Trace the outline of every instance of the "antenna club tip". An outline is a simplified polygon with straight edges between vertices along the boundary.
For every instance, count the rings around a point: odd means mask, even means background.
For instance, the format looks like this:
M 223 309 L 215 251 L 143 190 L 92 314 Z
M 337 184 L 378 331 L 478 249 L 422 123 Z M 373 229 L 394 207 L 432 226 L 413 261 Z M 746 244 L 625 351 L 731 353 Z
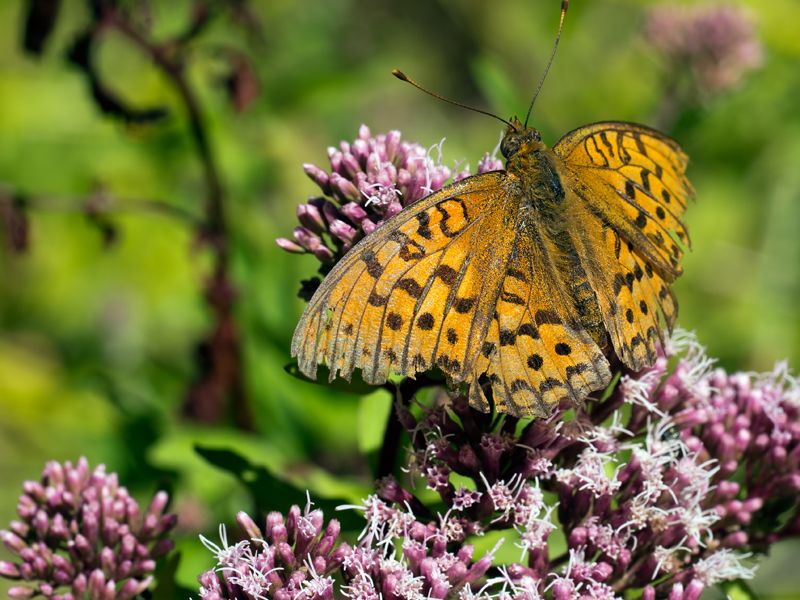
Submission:
M 392 75 L 401 80 L 404 81 L 409 82 L 408 78 L 403 72 L 398 69 L 394 68 L 393 70 L 392 68 Z

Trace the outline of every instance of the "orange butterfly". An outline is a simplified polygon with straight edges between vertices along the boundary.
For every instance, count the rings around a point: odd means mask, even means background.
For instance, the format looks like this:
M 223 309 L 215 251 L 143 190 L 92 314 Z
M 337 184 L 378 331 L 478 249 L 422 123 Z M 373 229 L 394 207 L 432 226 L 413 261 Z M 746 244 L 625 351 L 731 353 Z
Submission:
M 685 175 L 688 158 L 675 141 L 645 126 L 621 122 L 602 122 L 578 128 L 561 138 L 551 150 L 543 144 L 538 131 L 512 118 L 500 146 L 507 168 L 462 179 L 409 206 L 358 243 L 328 274 L 312 298 L 295 331 L 291 349 L 301 371 L 314 379 L 318 363 L 328 364 L 331 381 L 338 374 L 347 379 L 359 368 L 366 383 L 382 384 L 392 372 L 408 377 L 438 366 L 453 384 L 468 383 L 470 404 L 485 411 L 490 407 L 482 382 L 488 381 L 496 410 L 518 416 L 544 415 L 564 397 L 578 403 L 593 391 L 607 386 L 612 375 L 604 351 L 610 345 L 625 365 L 635 371 L 653 364 L 664 329 L 673 327 L 678 307 L 669 286 L 681 272 L 682 245 L 689 245 L 688 233 L 681 219 L 693 191 Z

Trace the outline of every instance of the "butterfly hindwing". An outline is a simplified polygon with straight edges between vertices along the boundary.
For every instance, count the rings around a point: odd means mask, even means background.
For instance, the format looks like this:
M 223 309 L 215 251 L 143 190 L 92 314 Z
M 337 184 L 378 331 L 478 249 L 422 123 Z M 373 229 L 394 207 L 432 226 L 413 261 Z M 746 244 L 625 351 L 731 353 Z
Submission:
M 398 214 L 358 244 L 329 273 L 312 299 L 296 329 L 292 349 L 301 371 L 314 378 L 317 364 L 328 364 L 331 380 L 338 375 L 349 378 L 354 370 L 361 369 L 364 380 L 371 383 L 383 383 L 391 372 L 409 375 L 438 366 L 454 381 L 462 380 L 488 327 L 494 305 L 491 282 L 501 277 L 510 247 L 503 249 L 500 210 L 492 210 L 493 204 L 504 200 L 496 193 L 501 189 L 505 172 L 492 172 L 457 182 L 424 199 Z
M 564 287 L 548 258 L 555 254 L 555 249 L 545 242 L 544 236 L 520 235 L 517 240 L 497 302 L 495 313 L 473 373 L 469 399 L 474 406 L 487 409 L 488 403 L 478 381 L 484 371 L 491 384 L 496 409 L 516 416 L 547 415 L 563 398 L 579 404 L 588 393 L 609 384 L 610 374 L 607 360 L 589 334 L 576 324 L 577 316 L 568 297 L 564 299 Z M 537 224 L 531 223 L 528 228 L 537 228 Z
M 611 225 L 670 282 L 681 273 L 680 262 L 684 247 L 689 245 L 688 233 L 681 220 L 688 200 L 694 193 L 685 175 L 688 159 L 675 141 L 654 130 L 635 124 L 619 122 L 604 122 L 579 128 L 563 137 L 553 148 L 554 153 L 562 158 L 569 187 L 587 204 L 595 215 Z

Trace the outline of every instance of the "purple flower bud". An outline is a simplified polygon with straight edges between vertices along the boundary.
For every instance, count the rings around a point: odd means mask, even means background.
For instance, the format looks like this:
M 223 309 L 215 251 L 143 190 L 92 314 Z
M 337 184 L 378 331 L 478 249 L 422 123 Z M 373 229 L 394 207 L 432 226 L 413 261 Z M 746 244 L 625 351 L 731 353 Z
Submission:
M 20 576 L 20 572 L 18 567 L 14 563 L 7 561 L 0 561 L 0 577 L 3 577 L 13 579 L 18 579 Z
M 689 582 L 683 595 L 683 600 L 698 600 L 700 597 L 704 589 L 704 586 L 698 579 L 694 579 Z
M 297 244 L 309 251 L 313 251 L 318 246 L 322 245 L 321 239 L 311 231 L 303 227 L 296 227 L 293 232 L 293 236 Z
M 106 581 L 105 575 L 103 573 L 100 569 L 95 569 L 90 575 L 88 579 L 88 589 L 90 597 L 94 599 L 100 599 L 104 597 Z
M 256 524 L 248 514 L 242 511 L 239 511 L 236 516 L 236 521 L 251 539 L 263 539 L 263 534 Z
M 673 585 L 668 596 L 668 600 L 682 600 L 684 591 L 683 585 L 680 582 Z
M 113 577 L 116 569 L 114 551 L 108 547 L 104 547 L 100 552 L 99 556 L 100 560 L 100 564 L 103 571 L 106 574 L 110 577 Z
M 553 600 L 572 600 L 575 589 L 575 585 L 572 581 L 565 579 L 559 579 L 553 585 Z
M 326 228 L 325 222 L 323 218 L 322 213 L 318 207 L 310 203 L 309 204 L 300 204 L 297 209 L 297 216 L 300 223 L 311 231 L 316 234 L 321 234 Z
M 26 548 L 25 542 L 15 534 L 6 530 L 0 530 L 0 539 L 9 551 L 15 554 L 19 554 L 22 550 Z
M 333 252 L 328 248 L 324 246 L 320 246 L 314 250 L 313 253 L 318 260 L 323 263 L 328 263 L 333 261 L 334 257 Z
M 72 586 L 72 591 L 73 595 L 79 598 L 83 597 L 88 587 L 88 577 L 84 573 L 80 573 L 73 581 Z
M 335 237 L 342 241 L 347 246 L 352 245 L 356 238 L 357 232 L 353 227 L 341 220 L 334 220 L 330 225 L 330 233 Z
M 127 580 L 120 590 L 119 596 L 122 600 L 135 598 L 149 588 L 153 580 L 152 576 L 150 576 L 140 581 L 133 579 Z
M 368 214 L 360 205 L 354 202 L 350 202 L 342 206 L 341 211 L 352 223 L 359 223 L 366 218 L 367 218 Z
M 343 177 L 337 173 L 332 173 L 330 179 L 331 188 L 335 197 L 342 202 L 357 201 L 359 200 L 361 195 L 359 190 L 353 182 Z
M 278 513 L 270 513 L 267 519 L 267 539 L 273 544 L 277 544 L 288 540 L 288 534 L 286 526 L 283 521 L 283 517 Z M 277 521 L 276 516 L 281 519 Z
M 303 171 L 318 185 L 325 194 L 330 194 L 331 192 L 329 184 L 329 176 L 324 170 L 310 163 L 303 163 Z
M 327 555 L 334 547 L 337 541 L 341 531 L 341 527 L 338 521 L 333 518 L 329 523 L 315 550 L 316 553 L 323 556 Z

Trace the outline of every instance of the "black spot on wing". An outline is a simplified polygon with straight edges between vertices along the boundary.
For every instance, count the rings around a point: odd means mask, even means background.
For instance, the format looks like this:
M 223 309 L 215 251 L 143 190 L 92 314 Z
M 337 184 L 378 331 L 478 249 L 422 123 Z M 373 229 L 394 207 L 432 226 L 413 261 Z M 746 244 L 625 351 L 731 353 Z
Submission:
M 538 354 L 531 354 L 527 359 L 527 363 L 528 367 L 536 371 L 537 371 L 543 366 L 543 361 L 542 357 Z
M 455 311 L 462 314 L 467 313 L 471 311 L 475 303 L 475 298 L 456 298 L 453 303 L 453 307 Z
M 392 312 L 387 315 L 386 322 L 387 326 L 391 329 L 395 331 L 399 330 L 403 324 L 403 318 L 399 314 Z
M 556 354 L 563 356 L 570 355 L 572 351 L 571 347 L 567 344 L 562 342 L 558 342 L 554 347 Z
M 425 330 L 432 330 L 435 323 L 435 320 L 432 314 L 428 312 L 421 314 L 417 321 L 417 325 L 420 329 Z
M 458 274 L 453 268 L 449 266 L 444 264 L 440 264 L 437 268 L 436 275 L 446 284 L 451 286 L 456 281 Z
M 500 333 L 500 346 L 506 346 L 513 345 L 516 340 L 516 335 L 512 330 L 503 329 Z
M 539 339 L 540 335 L 538 330 L 533 324 L 529 323 L 523 323 L 517 330 L 517 336 L 528 336 L 534 339 Z
M 423 287 L 418 284 L 413 278 L 408 277 L 401 279 L 397 282 L 396 287 L 404 291 L 413 298 L 417 299 L 421 296 L 423 291 Z

